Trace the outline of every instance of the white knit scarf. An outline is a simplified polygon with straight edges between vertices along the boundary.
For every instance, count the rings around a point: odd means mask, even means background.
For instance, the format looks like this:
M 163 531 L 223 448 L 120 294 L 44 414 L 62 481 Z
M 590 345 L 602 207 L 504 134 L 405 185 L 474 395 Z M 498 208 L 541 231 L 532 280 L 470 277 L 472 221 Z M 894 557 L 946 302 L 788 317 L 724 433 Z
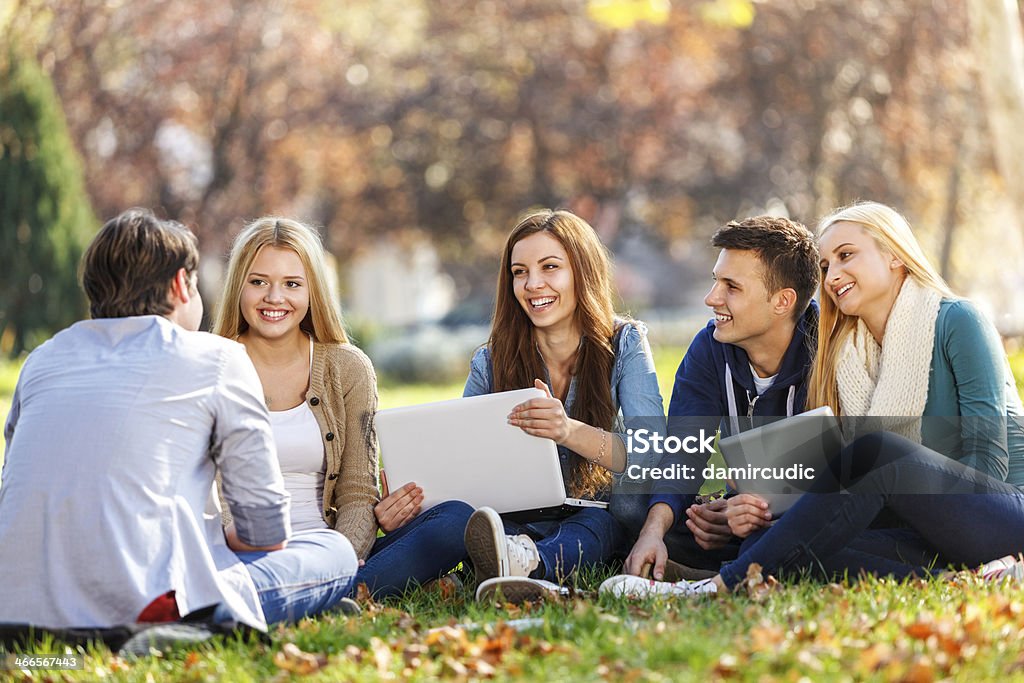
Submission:
M 836 377 L 841 408 L 844 415 L 885 417 L 883 428 L 900 434 L 917 442 L 921 442 L 920 423 L 926 401 L 936 322 L 942 295 L 933 289 L 921 286 L 909 275 L 905 280 L 887 321 L 881 346 L 876 342 L 861 318 L 855 329 L 847 339 L 839 356 Z

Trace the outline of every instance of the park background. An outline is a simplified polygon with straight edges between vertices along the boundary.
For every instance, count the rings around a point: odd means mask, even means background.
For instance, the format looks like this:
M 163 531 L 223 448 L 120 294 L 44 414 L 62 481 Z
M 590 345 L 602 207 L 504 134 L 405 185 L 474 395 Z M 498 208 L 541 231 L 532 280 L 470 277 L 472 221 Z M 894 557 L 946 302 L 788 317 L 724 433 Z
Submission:
M 247 221 L 270 213 L 316 224 L 336 264 L 337 292 L 355 341 L 369 353 L 380 375 L 382 406 L 459 396 L 472 349 L 485 340 L 500 247 L 517 214 L 535 206 L 568 207 L 590 221 L 615 256 L 619 308 L 648 322 L 665 400 L 677 362 L 707 315 L 702 303 L 714 257 L 707 238 L 729 219 L 760 213 L 787 215 L 810 226 L 829 209 L 861 198 L 882 201 L 903 210 L 953 290 L 976 300 L 1002 333 L 1018 378 L 1024 377 L 1019 338 L 1024 334 L 1024 221 L 1024 62 L 1020 11 L 1015 0 L 504 0 L 209 0 L 203 3 L 108 0 L 10 0 L 0 4 L 0 358 L 0 418 L 5 416 L 23 354 L 85 313 L 75 271 L 82 249 L 104 220 L 136 204 L 189 224 L 201 239 L 201 285 L 208 313 L 214 310 L 229 242 Z M 1010 675 L 1024 666 L 994 633 L 1022 627 L 1019 598 L 978 586 L 966 596 L 939 584 L 913 590 L 881 582 L 828 603 L 813 590 L 795 589 L 753 616 L 746 604 L 724 610 L 660 605 L 637 614 L 612 605 L 538 608 L 555 650 L 576 641 L 577 652 L 531 670 L 534 653 L 517 640 L 504 662 L 524 657 L 519 674 L 663 677 L 860 674 L 884 677 Z M 340 664 L 347 675 L 401 671 L 400 655 L 386 667 L 370 637 L 384 637 L 418 610 L 430 624 L 455 614 L 492 622 L 508 614 L 419 595 L 354 627 L 343 619 L 278 633 L 269 649 L 228 646 L 195 659 L 131 666 L 98 652 L 92 665 L 131 677 L 172 672 L 201 679 L 223 669 L 260 678 L 285 639 L 334 656 L 351 643 L 365 654 Z M 430 654 L 434 674 L 458 675 L 459 656 L 450 642 Z M 675 635 L 667 651 L 640 652 L 633 642 L 669 630 Z M 818 621 L 831 624 L 830 644 L 821 645 Z M 877 633 L 888 614 L 896 635 Z M 968 615 L 983 621 L 972 641 Z M 876 626 L 846 622 L 851 611 Z

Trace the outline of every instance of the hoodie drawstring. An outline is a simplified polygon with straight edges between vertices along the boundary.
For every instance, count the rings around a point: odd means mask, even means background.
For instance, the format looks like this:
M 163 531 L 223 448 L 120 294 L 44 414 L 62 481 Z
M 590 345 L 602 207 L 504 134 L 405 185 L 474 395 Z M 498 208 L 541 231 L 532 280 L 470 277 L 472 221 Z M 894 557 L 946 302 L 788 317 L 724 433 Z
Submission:
M 725 363 L 725 380 L 730 422 L 733 434 L 739 434 L 738 408 L 736 402 L 731 370 L 729 364 Z M 787 416 L 794 416 L 796 385 L 790 385 L 788 390 L 787 401 Z M 761 395 L 751 396 L 749 391 L 746 391 L 748 403 L 747 415 L 748 419 L 753 417 L 755 406 Z
M 738 419 L 738 411 L 736 403 L 730 366 L 727 362 L 725 365 L 725 380 L 730 420 L 730 424 L 732 429 L 732 434 L 738 434 L 741 432 Z

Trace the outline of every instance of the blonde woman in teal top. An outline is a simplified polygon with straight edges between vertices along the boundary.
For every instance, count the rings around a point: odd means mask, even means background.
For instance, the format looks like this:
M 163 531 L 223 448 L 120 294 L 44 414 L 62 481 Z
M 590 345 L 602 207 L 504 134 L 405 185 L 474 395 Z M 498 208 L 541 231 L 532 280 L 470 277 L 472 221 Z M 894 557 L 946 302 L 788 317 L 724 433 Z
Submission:
M 819 333 L 816 360 L 809 382 L 808 407 L 830 406 L 839 417 L 876 416 L 887 429 L 1004 482 L 1013 469 L 1014 484 L 1024 483 L 1024 434 L 1020 426 L 1021 402 L 996 330 L 969 301 L 956 297 L 926 257 L 905 218 L 888 206 L 866 201 L 837 210 L 820 222 L 818 231 L 822 262 Z

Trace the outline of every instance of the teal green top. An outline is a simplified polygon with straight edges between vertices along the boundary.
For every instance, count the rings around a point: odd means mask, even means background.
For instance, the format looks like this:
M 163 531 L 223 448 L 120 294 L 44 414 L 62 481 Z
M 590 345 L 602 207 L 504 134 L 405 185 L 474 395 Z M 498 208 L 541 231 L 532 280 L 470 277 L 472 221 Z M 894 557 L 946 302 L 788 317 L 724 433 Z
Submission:
M 932 449 L 1016 486 L 1024 486 L 1024 430 L 1021 401 L 1015 382 L 996 330 L 969 301 L 945 299 L 941 302 L 936 324 L 927 398 L 922 426 L 922 443 Z

